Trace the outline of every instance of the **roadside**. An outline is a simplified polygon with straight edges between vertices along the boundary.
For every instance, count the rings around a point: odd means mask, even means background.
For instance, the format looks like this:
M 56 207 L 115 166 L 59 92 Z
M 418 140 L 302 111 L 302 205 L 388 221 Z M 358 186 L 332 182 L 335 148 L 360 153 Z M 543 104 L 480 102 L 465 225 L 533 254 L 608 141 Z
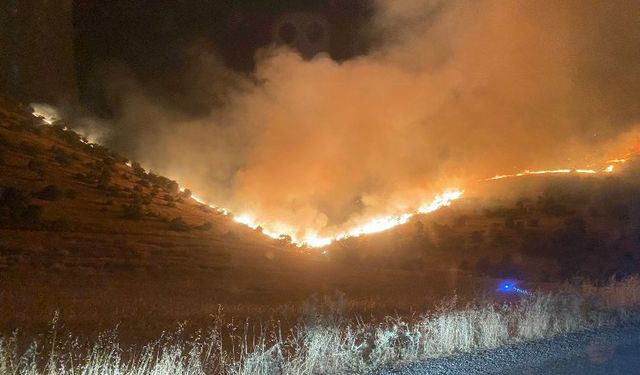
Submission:
M 546 340 L 525 342 L 492 350 L 457 355 L 395 366 L 376 373 L 380 375 L 457 374 L 498 374 L 502 375 L 513 374 L 585 375 L 614 374 L 640 374 L 640 324 L 636 323 L 628 325 L 584 331 L 561 336 Z

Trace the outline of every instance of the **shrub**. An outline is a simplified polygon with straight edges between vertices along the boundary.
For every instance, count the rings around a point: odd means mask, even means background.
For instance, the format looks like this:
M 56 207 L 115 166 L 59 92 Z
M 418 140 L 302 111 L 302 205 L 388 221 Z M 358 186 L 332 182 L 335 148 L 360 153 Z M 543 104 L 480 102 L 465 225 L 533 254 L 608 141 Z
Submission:
M 69 221 L 65 218 L 61 217 L 51 221 L 46 222 L 45 225 L 46 229 L 50 230 L 63 231 L 70 231 L 73 227 Z
M 468 216 L 466 215 L 462 215 L 454 219 L 454 227 L 458 228 L 463 227 L 465 226 L 468 220 Z
M 45 163 L 38 159 L 33 158 L 35 159 L 30 159 L 27 165 L 27 167 L 28 169 L 36 172 L 43 171 L 45 167 Z
M 70 199 L 74 199 L 78 196 L 78 192 L 76 190 L 72 189 L 67 189 L 65 192 L 65 197 Z
M 210 222 L 206 222 L 198 226 L 196 226 L 197 231 L 198 230 L 205 231 L 208 231 L 212 229 L 212 223 Z
M 70 155 L 60 148 L 54 146 L 51 151 L 52 151 L 53 156 L 54 160 L 60 164 L 62 166 L 67 166 L 71 163 L 73 159 Z
M 179 191 L 179 186 L 177 182 L 175 181 L 170 181 L 167 186 L 167 191 L 172 194 L 177 194 Z
M 109 156 L 102 158 L 102 164 L 105 166 L 112 167 L 115 165 L 116 161 L 113 157 Z
M 76 173 L 73 178 L 84 183 L 89 184 L 93 183 L 94 179 L 90 175 L 86 175 L 82 173 Z
M 513 217 L 509 216 L 504 219 L 504 223 L 505 227 L 509 229 L 513 229 L 515 226 L 515 221 Z
M 532 219 L 528 219 L 526 223 L 527 223 L 527 226 L 532 227 L 538 227 L 539 225 L 539 219 L 537 218 L 530 218 Z
M 141 205 L 136 203 L 129 205 L 125 205 L 123 208 L 123 216 L 125 219 L 134 220 L 140 220 L 143 216 L 143 209 Z
M 132 167 L 134 174 L 139 175 L 137 176 L 141 177 L 146 175 L 146 171 L 141 166 L 138 162 L 132 162 Z
M 192 193 L 190 189 L 186 189 L 181 193 L 182 197 L 186 199 L 190 199 L 192 195 Z
M 41 148 L 38 145 L 24 141 L 21 141 L 19 145 L 20 150 L 27 154 L 31 156 L 35 156 L 41 154 L 42 152 Z
M 187 231 L 191 228 L 183 221 L 182 217 L 177 217 L 173 219 L 172 219 L 170 223 L 169 222 L 169 227 L 171 230 L 185 232 L 183 231 Z
M 22 224 L 26 224 L 32 226 L 39 225 L 41 221 L 42 209 L 43 207 L 31 204 L 27 204 L 29 205 L 23 206 L 22 205 L 10 207 L 10 214 L 13 220 L 17 222 Z
M 19 206 L 26 206 L 29 202 L 30 198 L 30 194 L 27 192 L 16 188 L 10 187 L 4 187 L 0 189 L 0 206 L 5 206 L 11 208 Z
M 35 197 L 42 200 L 51 201 L 59 201 L 65 197 L 65 193 L 61 189 L 54 185 L 48 185 L 40 191 L 34 194 Z
M 494 208 L 484 208 L 484 215 L 488 218 L 503 218 L 510 217 L 514 219 L 518 217 L 518 209 L 513 208 L 499 207 Z
M 110 183 L 112 178 L 112 171 L 110 167 L 104 166 L 101 170 L 100 175 L 98 179 L 98 187 L 103 189 L 109 186 Z
M 10 149 L 12 145 L 4 136 L 0 135 L 0 146 L 1 146 L 8 149 L 9 147 Z

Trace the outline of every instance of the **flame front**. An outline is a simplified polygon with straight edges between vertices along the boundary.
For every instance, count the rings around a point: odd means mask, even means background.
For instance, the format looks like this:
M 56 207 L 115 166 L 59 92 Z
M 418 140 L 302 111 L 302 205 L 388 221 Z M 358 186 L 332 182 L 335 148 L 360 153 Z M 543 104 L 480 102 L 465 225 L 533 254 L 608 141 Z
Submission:
M 449 206 L 452 202 L 461 198 L 464 193 L 462 189 L 454 188 L 435 196 L 431 201 L 422 205 L 415 211 L 402 214 L 376 217 L 367 221 L 362 224 L 331 237 L 322 237 L 314 232 L 300 239 L 285 225 L 280 225 L 272 223 L 261 223 L 252 214 L 244 214 L 233 217 L 236 222 L 253 229 L 261 228 L 263 234 L 275 239 L 285 236 L 290 237 L 292 243 L 300 247 L 322 248 L 330 245 L 336 241 L 385 231 L 406 223 L 415 215 L 432 213 L 443 207 Z M 571 173 L 586 174 L 613 173 L 616 164 L 624 163 L 629 159 L 613 159 L 607 161 L 608 165 L 600 169 L 572 169 L 568 168 L 543 170 L 526 170 L 521 173 L 498 175 L 480 181 L 491 181 L 518 177 L 551 174 L 567 174 Z M 209 205 L 226 215 L 230 214 L 228 210 Z M 200 203 L 207 205 L 202 199 L 192 195 L 192 199 Z
M 291 239 L 292 243 L 300 247 L 305 246 L 315 248 L 325 247 L 336 241 L 352 237 L 356 237 L 385 231 L 406 223 L 416 214 L 424 214 L 433 212 L 443 207 L 448 206 L 454 201 L 462 197 L 464 193 L 461 189 L 451 189 L 434 197 L 432 201 L 419 207 L 416 211 L 402 214 L 377 217 L 369 220 L 361 225 L 357 226 L 331 237 L 322 237 L 315 233 L 308 234 L 303 239 L 298 239 L 295 235 L 287 233 L 286 231 L 279 231 L 273 228 L 274 226 L 267 223 L 259 223 L 252 215 L 248 214 L 241 215 L 234 217 L 235 221 L 253 229 L 262 228 L 262 232 L 268 236 L 274 238 L 279 238 L 283 235 L 288 235 Z
M 437 195 L 429 202 L 422 204 L 415 211 L 392 215 L 376 217 L 367 220 L 361 224 L 332 236 L 322 236 L 316 232 L 309 232 L 302 238 L 297 237 L 293 228 L 287 224 L 260 222 L 252 213 L 246 213 L 232 217 L 234 221 L 255 230 L 260 230 L 263 235 L 276 239 L 288 238 L 294 244 L 300 247 L 305 247 L 319 248 L 327 246 L 338 240 L 382 232 L 406 223 L 417 214 L 427 214 L 449 205 L 463 196 L 464 191 L 458 188 L 454 188 Z M 627 162 L 631 156 L 639 153 L 640 149 L 636 146 L 635 150 L 628 153 L 626 157 L 608 160 L 606 167 L 599 169 L 574 169 L 526 170 L 520 173 L 497 175 L 480 181 L 491 181 L 517 177 L 550 174 L 566 174 L 570 173 L 585 174 L 612 173 L 615 169 L 615 165 Z M 56 111 L 49 106 L 38 104 L 32 104 L 33 115 L 49 125 L 58 120 Z M 191 199 L 215 210 L 219 213 L 227 216 L 232 215 L 228 209 L 210 204 L 200 197 L 192 194 Z M 127 162 L 125 166 L 132 168 L 131 162 Z M 83 140 L 87 144 L 94 146 L 90 142 Z M 186 187 L 181 187 L 180 191 L 185 191 Z M 65 126 L 64 131 L 68 130 Z

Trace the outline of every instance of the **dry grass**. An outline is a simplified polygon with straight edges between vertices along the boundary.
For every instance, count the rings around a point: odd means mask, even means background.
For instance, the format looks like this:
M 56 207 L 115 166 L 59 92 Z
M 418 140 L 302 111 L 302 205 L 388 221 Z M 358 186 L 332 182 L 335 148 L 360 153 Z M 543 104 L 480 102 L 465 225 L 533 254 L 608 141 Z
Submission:
M 166 334 L 156 341 L 140 348 L 121 349 L 115 335 L 106 335 L 92 345 L 81 345 L 75 339 L 58 337 L 55 318 L 47 341 L 34 341 L 30 347 L 20 350 L 16 337 L 0 338 L 0 373 L 34 375 L 83 374 L 119 375 L 166 374 L 324 374 L 365 373 L 397 362 L 439 357 L 454 353 L 484 350 L 522 341 L 545 338 L 589 328 L 628 322 L 637 318 L 640 311 L 640 277 L 634 276 L 621 281 L 612 281 L 603 285 L 567 286 L 556 292 L 535 293 L 517 302 L 499 305 L 485 303 L 456 307 L 455 301 L 423 316 L 407 319 L 390 317 L 381 322 L 368 322 L 347 319 L 343 313 L 344 302 L 340 295 L 333 299 L 316 300 L 306 305 L 298 326 L 284 333 L 276 322 L 268 326 L 256 327 L 245 324 L 230 326 L 218 320 L 210 330 L 185 338 L 180 330 L 174 334 Z

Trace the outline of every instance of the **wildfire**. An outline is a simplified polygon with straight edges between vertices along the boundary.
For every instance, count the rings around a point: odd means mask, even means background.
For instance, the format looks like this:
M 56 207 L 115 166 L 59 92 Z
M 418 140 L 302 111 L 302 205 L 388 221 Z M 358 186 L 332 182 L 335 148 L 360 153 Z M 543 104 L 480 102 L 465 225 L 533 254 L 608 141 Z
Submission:
M 297 238 L 287 226 L 267 223 L 260 223 L 253 215 L 245 214 L 234 217 L 234 221 L 253 229 L 261 229 L 263 234 L 275 239 L 285 236 L 289 238 L 293 244 L 300 247 L 323 248 L 337 241 L 352 237 L 356 237 L 385 231 L 406 223 L 415 215 L 431 213 L 443 207 L 449 206 L 454 201 L 461 198 L 465 192 L 460 189 L 450 189 L 434 197 L 432 201 L 421 205 L 416 211 L 397 215 L 381 216 L 369 220 L 362 224 L 332 237 L 321 237 L 316 233 L 311 233 L 302 238 Z M 527 170 L 514 174 L 497 175 L 481 181 L 491 181 L 518 177 L 551 174 L 567 174 L 571 173 L 586 174 L 613 173 L 616 164 L 624 163 L 629 159 L 613 159 L 607 161 L 608 165 L 602 169 L 573 169 Z M 192 194 L 192 199 L 215 209 L 228 215 L 228 210 L 210 205 Z
M 415 211 L 401 214 L 377 217 L 369 220 L 360 225 L 331 237 L 321 237 L 316 232 L 309 233 L 301 240 L 291 233 L 295 231 L 287 225 L 275 223 L 260 223 L 252 214 L 244 214 L 233 217 L 234 221 L 255 230 L 260 230 L 262 234 L 275 239 L 287 239 L 297 246 L 302 247 L 323 248 L 338 240 L 370 234 L 382 232 L 406 223 L 415 215 L 431 213 L 443 207 L 449 206 L 454 201 L 461 198 L 465 192 L 460 189 L 450 189 L 434 197 L 433 200 L 420 206 Z M 497 175 L 481 181 L 489 181 L 526 176 L 550 174 L 567 174 L 571 173 L 584 174 L 613 173 L 616 164 L 626 163 L 629 159 L 608 159 L 606 168 L 600 169 L 562 169 L 540 170 L 533 171 L 529 170 L 514 174 Z M 31 104 L 34 116 L 40 118 L 45 123 L 50 125 L 59 120 L 57 111 L 48 105 L 36 104 Z M 190 198 L 201 204 L 209 207 L 224 215 L 228 216 L 232 214 L 228 209 L 213 205 L 192 193 Z M 131 162 L 126 162 L 127 167 L 132 168 Z M 181 187 L 180 191 L 184 192 L 187 188 Z
M 30 106 L 31 107 L 33 116 L 39 118 L 48 125 L 52 125 L 55 122 L 61 120 L 57 110 L 51 106 L 47 104 L 35 103 L 31 103 Z
M 529 170 L 514 174 L 497 175 L 483 180 L 484 181 L 500 180 L 502 179 L 519 177 L 535 175 L 554 174 L 567 174 L 571 173 L 582 174 L 597 174 L 602 172 L 609 173 L 614 171 L 614 164 L 609 164 L 608 166 L 600 170 L 590 169 L 564 169 L 542 170 L 533 171 Z M 608 161 L 608 163 L 624 163 L 627 159 L 616 159 Z
M 265 223 L 259 224 L 253 216 L 247 214 L 234 217 L 235 221 L 253 229 L 262 228 L 263 234 L 273 238 L 280 238 L 283 234 L 291 237 L 291 242 L 300 247 L 305 246 L 316 248 L 326 247 L 337 240 L 342 240 L 347 238 L 382 232 L 406 223 L 416 214 L 424 214 L 433 212 L 443 207 L 448 206 L 455 200 L 461 198 L 464 192 L 458 189 L 453 189 L 445 192 L 434 197 L 432 201 L 423 205 L 414 212 L 397 215 L 382 216 L 371 219 L 360 225 L 332 237 L 321 237 L 316 233 L 312 233 L 299 240 L 296 236 L 290 234 L 286 234 L 286 231 L 268 230 L 273 227 Z

